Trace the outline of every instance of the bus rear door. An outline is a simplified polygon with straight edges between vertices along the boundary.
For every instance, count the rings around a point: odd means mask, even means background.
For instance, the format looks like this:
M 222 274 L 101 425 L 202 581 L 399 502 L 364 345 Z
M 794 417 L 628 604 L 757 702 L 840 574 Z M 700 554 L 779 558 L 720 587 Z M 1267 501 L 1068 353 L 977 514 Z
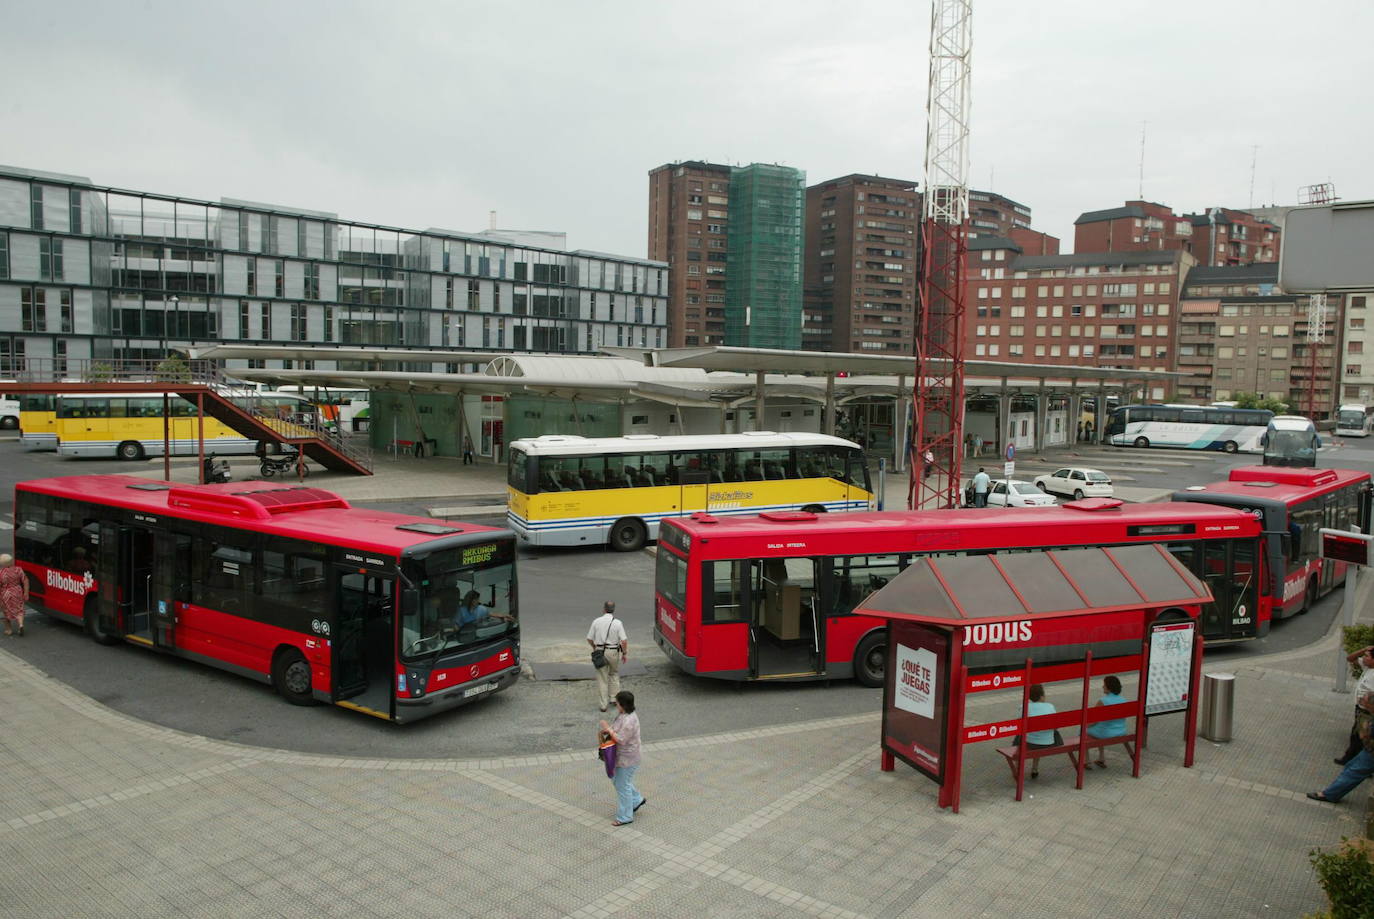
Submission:
M 750 677 L 761 679 L 803 676 L 822 673 L 823 621 L 818 614 L 816 563 L 811 557 L 755 559 L 750 562 L 750 602 L 752 610 L 750 636 Z

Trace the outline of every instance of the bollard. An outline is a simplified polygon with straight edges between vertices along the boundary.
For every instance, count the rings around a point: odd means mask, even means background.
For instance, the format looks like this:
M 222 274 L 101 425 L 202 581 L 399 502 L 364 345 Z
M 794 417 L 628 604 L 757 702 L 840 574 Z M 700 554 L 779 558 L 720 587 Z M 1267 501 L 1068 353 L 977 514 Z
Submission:
M 1204 673 L 1202 681 L 1201 716 L 1200 735 L 1206 739 L 1216 742 L 1228 742 L 1232 740 L 1235 676 L 1230 673 Z

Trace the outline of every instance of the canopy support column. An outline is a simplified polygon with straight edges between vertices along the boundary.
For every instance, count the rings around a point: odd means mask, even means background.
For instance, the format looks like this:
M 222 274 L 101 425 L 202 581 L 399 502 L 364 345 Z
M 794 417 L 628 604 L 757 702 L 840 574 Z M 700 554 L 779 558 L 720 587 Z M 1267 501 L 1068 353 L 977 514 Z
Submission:
M 1008 384 L 1007 377 L 1002 377 L 1000 385 L 998 399 L 998 428 L 996 442 L 993 446 L 993 456 L 1004 455 L 1006 446 L 1012 443 L 1011 419 L 1010 418 L 1012 397 L 1008 390 Z
M 754 431 L 760 431 L 765 430 L 764 421 L 766 405 L 765 386 L 765 375 L 763 371 L 756 371 Z
M 1040 382 L 1037 397 L 1036 426 L 1032 449 L 1038 452 L 1044 450 L 1047 440 L 1048 410 L 1048 395 L 1043 378 Z
M 835 433 L 835 397 L 834 392 L 835 372 L 831 371 L 826 374 L 825 402 L 822 433 L 833 437 Z
M 903 472 L 907 469 L 908 442 L 910 435 L 910 419 L 911 397 L 905 389 L 906 383 L 906 375 L 898 375 L 896 405 L 895 410 L 893 448 L 894 453 L 893 464 L 894 472 Z

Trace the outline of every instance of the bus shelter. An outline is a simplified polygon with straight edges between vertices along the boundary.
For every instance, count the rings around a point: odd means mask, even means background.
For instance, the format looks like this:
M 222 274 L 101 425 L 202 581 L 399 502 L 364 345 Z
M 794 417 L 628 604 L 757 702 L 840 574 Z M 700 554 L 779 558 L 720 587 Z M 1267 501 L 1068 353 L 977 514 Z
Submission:
M 1133 775 L 1138 776 L 1148 716 L 1181 711 L 1185 715 L 1185 767 L 1192 764 L 1196 733 L 1196 703 L 1203 641 L 1197 623 L 1201 605 L 1211 600 L 1210 590 L 1158 543 L 1128 546 L 918 558 L 854 611 L 889 620 L 882 728 L 882 770 L 891 771 L 899 758 L 940 785 L 939 804 L 958 813 L 964 746 L 989 741 L 1010 742 L 1028 732 L 1077 727 L 1078 736 L 1056 752 L 1075 753 L 1076 788 L 1082 788 L 1087 751 L 1103 744 L 1088 733 L 1091 724 L 1132 718 L 1131 732 L 1110 742 L 1132 743 Z M 1027 717 L 1031 684 L 1081 680 L 1081 708 Z M 985 691 L 1021 689 L 1020 717 L 966 725 L 969 697 Z M 1093 682 L 1116 672 L 1140 674 L 1135 700 L 1102 708 L 1091 703 Z M 1024 790 L 1026 745 L 1001 751 L 1014 766 L 1017 801 Z

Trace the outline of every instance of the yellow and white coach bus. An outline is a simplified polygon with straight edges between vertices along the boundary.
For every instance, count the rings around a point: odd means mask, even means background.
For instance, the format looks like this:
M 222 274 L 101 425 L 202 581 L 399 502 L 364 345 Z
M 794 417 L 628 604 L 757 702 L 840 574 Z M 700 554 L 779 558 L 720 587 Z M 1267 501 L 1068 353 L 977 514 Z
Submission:
M 802 433 L 751 432 L 738 434 L 664 436 L 641 434 L 604 438 L 552 435 L 514 441 L 508 447 L 508 523 L 521 538 L 534 545 L 559 546 L 606 544 L 620 551 L 632 551 L 657 538 L 660 520 L 702 512 L 718 515 L 742 515 L 799 510 L 829 512 L 873 509 L 874 499 L 865 456 L 857 444 L 832 436 Z

